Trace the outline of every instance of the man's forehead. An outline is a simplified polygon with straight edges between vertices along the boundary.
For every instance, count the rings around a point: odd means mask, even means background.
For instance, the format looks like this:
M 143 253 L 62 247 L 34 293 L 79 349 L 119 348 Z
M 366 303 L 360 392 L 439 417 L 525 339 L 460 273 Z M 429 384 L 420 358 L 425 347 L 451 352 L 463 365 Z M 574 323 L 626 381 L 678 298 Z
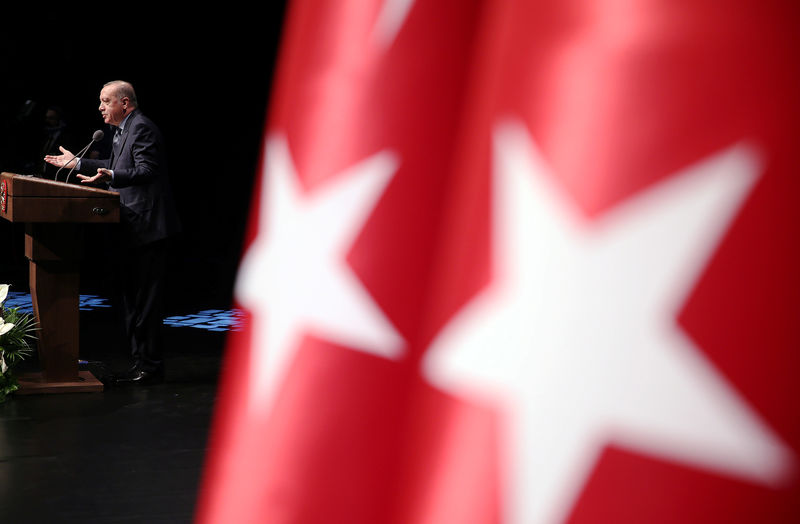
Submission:
M 100 95 L 100 99 L 108 99 L 117 98 L 115 90 L 109 87 L 105 87 L 101 90 Z

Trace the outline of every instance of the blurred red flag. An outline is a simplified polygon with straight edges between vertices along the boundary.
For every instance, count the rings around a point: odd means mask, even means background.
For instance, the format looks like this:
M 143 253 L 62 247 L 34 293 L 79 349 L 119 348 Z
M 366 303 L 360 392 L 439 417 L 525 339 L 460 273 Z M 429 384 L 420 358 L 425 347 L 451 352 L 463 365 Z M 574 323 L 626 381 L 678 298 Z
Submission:
M 793 44 L 800 18 L 792 2 L 635 1 L 559 2 L 417 0 L 325 3 L 297 0 L 290 3 L 236 297 L 248 319 L 229 341 L 197 514 L 197 522 L 350 522 L 791 522 L 800 519 L 798 471 L 800 335 L 800 212 L 797 207 L 800 52 Z

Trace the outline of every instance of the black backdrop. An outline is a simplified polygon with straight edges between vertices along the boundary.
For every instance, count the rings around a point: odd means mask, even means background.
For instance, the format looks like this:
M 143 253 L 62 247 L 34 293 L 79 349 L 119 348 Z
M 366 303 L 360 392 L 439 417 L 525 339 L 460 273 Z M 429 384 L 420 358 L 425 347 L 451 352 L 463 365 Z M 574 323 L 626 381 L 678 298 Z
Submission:
M 164 4 L 161 9 L 137 6 L 124 13 L 108 3 L 99 11 L 80 12 L 78 4 L 23 14 L 18 6 L 13 13 L 0 13 L 0 171 L 23 172 L 19 158 L 28 127 L 41 125 L 42 113 L 48 105 L 60 105 L 79 149 L 89 142 L 95 129 L 106 129 L 98 113 L 98 93 L 105 82 L 117 79 L 129 80 L 136 89 L 141 110 L 157 123 L 165 136 L 170 173 L 184 230 L 175 248 L 169 298 L 199 302 L 229 300 L 244 233 L 284 13 L 283 1 L 241 7 L 228 3 L 222 7 L 181 9 Z M 20 227 L 0 219 L 0 283 L 9 282 L 26 287 L 28 265 L 22 255 L 24 235 Z M 110 281 L 102 244 L 93 228 L 89 233 L 81 278 L 83 290 L 104 293 Z

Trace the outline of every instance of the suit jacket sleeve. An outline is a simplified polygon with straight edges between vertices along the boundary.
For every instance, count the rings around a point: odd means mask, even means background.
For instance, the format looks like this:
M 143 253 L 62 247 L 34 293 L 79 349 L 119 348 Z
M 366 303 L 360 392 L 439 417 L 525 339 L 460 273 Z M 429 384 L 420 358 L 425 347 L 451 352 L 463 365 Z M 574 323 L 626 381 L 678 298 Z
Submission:
M 96 174 L 98 168 L 109 168 L 109 159 L 90 159 L 84 158 L 80 160 L 80 167 L 78 170 L 79 173 L 89 176 Z

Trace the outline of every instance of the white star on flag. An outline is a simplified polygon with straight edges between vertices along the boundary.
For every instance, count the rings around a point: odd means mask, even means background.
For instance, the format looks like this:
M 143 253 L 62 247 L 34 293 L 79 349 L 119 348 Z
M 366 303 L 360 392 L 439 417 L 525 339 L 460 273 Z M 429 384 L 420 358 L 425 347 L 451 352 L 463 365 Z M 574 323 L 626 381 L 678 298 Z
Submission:
M 715 369 L 677 324 L 676 316 L 710 256 L 757 178 L 758 166 L 753 153 L 739 145 L 695 165 L 623 203 L 593 222 L 585 219 L 560 188 L 522 125 L 507 124 L 497 127 L 494 145 L 493 229 L 496 282 L 457 314 L 434 341 L 425 362 L 425 372 L 431 382 L 454 393 L 491 395 L 505 410 L 507 426 L 503 456 L 510 487 L 506 504 L 510 523 L 552 522 L 564 520 L 604 446 L 613 441 L 636 451 L 774 485 L 784 479 L 793 460 L 791 452 Z
M 253 334 L 250 397 L 252 407 L 261 410 L 270 409 L 302 337 L 307 334 L 351 348 L 389 358 L 399 357 L 403 347 L 403 340 L 347 263 L 345 257 L 395 171 L 398 164 L 395 155 L 385 151 L 373 155 L 306 194 L 301 187 L 285 138 L 274 137 L 267 140 L 265 180 L 263 184 L 259 221 L 259 233 L 242 260 L 235 291 L 238 302 L 253 313 Z

